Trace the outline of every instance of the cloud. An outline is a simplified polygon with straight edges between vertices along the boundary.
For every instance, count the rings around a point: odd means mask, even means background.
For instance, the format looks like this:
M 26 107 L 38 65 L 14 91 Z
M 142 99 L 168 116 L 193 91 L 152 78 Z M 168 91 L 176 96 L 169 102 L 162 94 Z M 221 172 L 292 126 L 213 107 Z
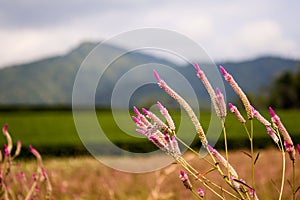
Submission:
M 255 52 L 257 54 L 266 54 L 271 53 L 284 54 L 284 51 L 288 51 L 295 50 L 296 46 L 291 40 L 284 35 L 280 25 L 273 21 L 265 20 L 263 21 L 259 21 L 250 23 L 243 26 L 241 28 L 238 32 L 236 37 L 239 44 L 242 49 L 251 53 Z
M 62 1 L 56 0 L 48 1 L 29 0 L 20 2 L 8 1 L 0 1 L 0 42 L 4 51 L 0 51 L 0 66 L 37 59 L 44 56 L 59 54 L 77 45 L 84 40 L 99 40 L 112 37 L 117 34 L 139 28 L 150 27 L 155 27 L 172 30 L 187 36 L 204 47 L 213 59 L 217 60 L 224 59 L 244 59 L 262 54 L 274 53 L 282 55 L 292 55 L 300 59 L 300 29 L 297 25 L 300 18 L 300 14 L 297 9 L 300 3 L 274 2 L 270 0 L 261 2 L 257 0 L 245 2 L 234 1 L 226 2 L 193 1 L 167 0 L 159 2 L 150 0 L 134 0 L 124 1 L 114 0 L 110 1 L 102 0 L 70 0 Z

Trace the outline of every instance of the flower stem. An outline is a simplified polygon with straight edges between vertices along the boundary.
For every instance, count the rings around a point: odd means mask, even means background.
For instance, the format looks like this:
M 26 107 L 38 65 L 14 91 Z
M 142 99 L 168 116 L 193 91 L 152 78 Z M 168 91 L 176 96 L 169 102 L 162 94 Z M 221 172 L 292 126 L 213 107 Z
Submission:
M 214 164 L 207 159 L 205 157 L 201 158 L 200 154 L 193 149 L 182 140 L 178 137 L 177 136 L 176 134 L 173 135 L 176 137 L 177 141 L 181 143 L 182 144 L 193 153 L 198 157 L 204 160 L 209 164 L 212 166 L 216 166 Z
M 192 189 L 191 190 L 192 194 L 198 199 L 202 199 L 200 200 L 204 199 L 198 195 L 197 192 Z
M 283 199 L 282 198 L 283 191 L 285 178 L 285 165 L 286 167 L 285 152 L 284 147 L 282 141 L 282 140 L 278 131 L 278 129 L 276 129 L 276 132 L 278 136 L 279 140 L 280 147 L 279 145 L 278 145 L 282 155 L 282 176 L 281 185 L 279 197 L 279 200 Z
M 230 177 L 229 166 L 229 161 L 228 152 L 227 139 L 227 135 L 225 125 L 225 120 L 222 120 L 222 127 L 224 135 L 224 139 L 225 151 L 225 155 L 227 163 L 227 167 L 226 165 L 228 177 Z
M 253 140 L 253 121 L 251 118 L 250 123 L 250 139 L 249 137 L 250 141 L 251 155 L 251 160 L 252 176 L 252 187 L 255 192 L 255 176 L 254 161 L 255 158 L 254 157 Z
M 292 160 L 293 174 L 292 190 L 293 196 L 293 200 L 296 200 L 296 196 L 295 185 L 296 174 L 295 169 L 295 160 Z

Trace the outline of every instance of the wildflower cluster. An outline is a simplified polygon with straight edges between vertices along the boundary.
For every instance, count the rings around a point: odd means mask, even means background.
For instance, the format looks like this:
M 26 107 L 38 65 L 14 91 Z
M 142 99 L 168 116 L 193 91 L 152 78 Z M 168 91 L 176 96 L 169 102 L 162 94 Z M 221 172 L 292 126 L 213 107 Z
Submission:
M 32 154 L 36 157 L 37 161 L 37 167 L 36 171 L 32 175 L 32 177 L 27 177 L 24 171 L 21 170 L 19 165 L 15 162 L 15 158 L 20 154 L 22 145 L 18 140 L 16 149 L 12 155 L 13 145 L 12 139 L 8 131 L 8 127 L 9 126 L 5 125 L 2 130 L 3 134 L 6 138 L 8 144 L 4 144 L 4 148 L 3 150 L 4 154 L 3 156 L 0 150 L 0 195 L 1 199 L 5 200 L 14 199 L 18 200 L 19 199 L 31 200 L 36 199 L 52 199 L 52 187 L 48 175 L 43 166 L 42 157 L 36 149 L 31 146 L 29 148 Z
M 168 125 L 167 125 L 162 121 L 153 113 L 143 108 L 142 111 L 145 115 L 141 114 L 136 107 L 134 107 L 134 111 L 136 114 L 136 118 L 134 115 L 132 118 L 135 122 L 139 129 L 135 130 L 139 133 L 144 135 L 151 141 L 159 148 L 175 158 L 181 157 L 181 153 L 179 148 L 178 143 L 174 135 L 175 126 L 173 121 L 171 117 L 165 107 L 164 108 L 160 102 L 157 103 L 157 104 L 162 114 L 165 118 L 167 121 Z M 148 121 L 148 119 L 152 120 L 153 124 Z
M 233 166 L 229 162 L 227 138 L 225 119 L 227 115 L 227 108 L 224 97 L 219 88 L 214 89 L 211 85 L 204 73 L 196 63 L 195 66 L 197 75 L 206 89 L 211 99 L 214 109 L 222 124 L 225 146 L 225 157 L 209 144 L 201 124 L 192 109 L 186 101 L 163 81 L 155 70 L 154 75 L 160 88 L 161 88 L 182 106 L 189 116 L 193 124 L 203 146 L 209 155 L 210 159 L 203 158 L 194 150 L 189 147 L 181 140 L 176 135 L 176 131 L 174 123 L 166 108 L 161 103 L 157 103 L 161 113 L 167 122 L 167 125 L 153 113 L 143 108 L 141 114 L 135 106 L 134 111 L 136 116 L 131 117 L 138 127 L 137 132 L 144 135 L 159 148 L 174 158 L 184 169 L 180 171 L 179 177 L 186 189 L 190 190 L 199 200 L 205 198 L 206 189 L 220 199 L 228 199 L 228 197 L 235 199 L 259 199 L 255 187 L 255 165 L 260 153 L 255 154 L 253 146 L 254 140 L 253 120 L 256 119 L 266 127 L 266 132 L 272 139 L 280 151 L 282 156 L 282 176 L 281 185 L 279 191 L 279 199 L 282 199 L 285 180 L 285 169 L 286 165 L 285 152 L 288 153 L 293 165 L 293 180 L 291 184 L 293 200 L 296 200 L 296 194 L 300 189 L 296 187 L 295 179 L 296 175 L 295 169 L 296 153 L 295 147 L 291 138 L 288 132 L 281 121 L 272 108 L 270 108 L 271 122 L 265 118 L 253 107 L 245 94 L 231 75 L 220 65 L 220 71 L 224 78 L 229 84 L 240 99 L 244 106 L 247 116 L 247 120 L 242 116 L 237 107 L 230 103 L 228 104 L 230 112 L 233 113 L 244 128 L 250 143 L 250 153 L 247 153 L 251 159 L 251 166 L 252 176 L 251 185 L 239 177 L 238 173 Z M 189 150 L 202 160 L 208 163 L 212 167 L 203 172 L 196 169 L 183 158 L 178 145 L 179 142 L 188 147 Z M 215 171 L 222 177 L 229 187 L 229 189 L 220 186 L 212 180 L 207 178 L 207 174 Z M 188 175 L 190 175 L 203 186 L 194 191 L 193 184 Z M 298 150 L 300 156 L 300 145 L 296 145 Z M 248 124 L 250 122 L 250 130 Z

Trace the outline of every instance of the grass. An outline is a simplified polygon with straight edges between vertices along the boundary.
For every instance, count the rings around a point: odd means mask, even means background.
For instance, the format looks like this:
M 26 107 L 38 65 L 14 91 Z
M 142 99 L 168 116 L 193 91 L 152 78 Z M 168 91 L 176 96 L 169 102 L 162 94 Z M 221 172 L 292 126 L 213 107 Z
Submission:
M 176 163 L 158 171 L 141 174 L 130 174 L 114 170 L 105 166 L 92 157 L 86 157 L 48 159 L 44 160 L 45 167 L 50 177 L 53 187 L 53 193 L 56 200 L 67 200 L 76 199 L 80 200 L 91 199 L 107 200 L 124 199 L 129 199 L 133 200 L 142 199 L 156 199 L 155 196 L 159 195 L 161 199 L 193 199 L 192 193 L 185 189 L 178 177 L 181 167 Z M 280 161 L 280 152 L 272 148 L 263 151 L 256 165 L 257 189 L 261 199 L 268 199 L 270 200 L 278 198 L 277 188 L 279 188 L 280 182 L 280 172 L 281 168 Z M 231 163 L 240 175 L 248 182 L 251 180 L 251 174 L 250 159 L 239 150 L 229 151 Z M 204 171 L 209 168 L 204 162 L 201 162 L 191 154 L 187 153 L 184 157 L 196 166 Z M 126 158 L 122 157 L 114 158 L 110 159 L 122 159 L 122 162 L 126 161 L 128 165 L 138 165 L 138 161 L 133 158 Z M 30 172 L 36 163 L 32 161 L 21 161 L 22 166 Z M 290 191 L 289 185 L 287 183 L 283 199 L 289 199 Z M 207 199 L 212 199 L 215 197 L 206 190 Z M 287 179 L 291 180 L 291 171 L 287 171 Z M 220 178 L 219 183 L 226 188 L 224 181 Z M 299 162 L 297 162 L 297 169 L 300 167 Z M 143 160 L 151 160 L 151 158 L 144 158 Z M 296 180 L 299 186 L 300 180 Z M 195 184 L 194 179 L 191 183 Z
M 42 154 L 51 154 L 52 150 L 57 155 L 55 152 L 61 148 L 61 151 L 65 151 L 72 150 L 71 154 L 77 150 L 79 154 L 85 150 L 75 128 L 72 113 L 71 111 L 18 111 L 14 112 L 0 112 L 0 120 L 1 126 L 7 123 L 9 126 L 9 130 L 15 142 L 20 139 L 24 146 L 32 145 L 38 147 L 43 148 Z M 108 138 L 121 146 L 127 143 L 142 143 L 146 141 L 144 138 L 135 139 L 129 135 L 140 137 L 135 131 L 135 126 L 127 112 L 118 111 L 118 116 L 121 122 L 121 127 L 124 131 L 122 131 L 115 122 L 110 111 L 98 111 L 97 114 L 99 123 Z M 236 143 L 237 147 L 241 147 L 248 144 L 247 137 L 243 130 L 242 126 L 236 122 L 235 116 L 228 114 L 226 121 L 227 129 L 231 131 L 228 134 L 228 141 L 232 143 Z M 300 143 L 300 128 L 296 120 L 300 114 L 300 110 L 291 110 L 287 111 L 283 110 L 278 112 L 294 140 L 295 144 Z M 257 122 L 255 132 L 255 139 L 263 145 L 260 146 L 265 146 L 265 142 L 272 144 L 272 142 L 268 135 L 266 134 L 265 127 L 258 123 Z M 184 124 L 182 138 L 189 137 L 194 137 L 194 131 L 189 121 Z M 204 128 L 207 129 L 210 121 L 210 113 L 201 111 L 200 120 Z M 171 112 L 177 127 L 180 126 L 180 112 Z M 97 145 L 104 142 L 103 138 L 99 137 L 100 138 L 91 138 L 91 141 L 96 140 Z M 268 118 L 269 114 L 266 112 L 261 113 Z M 4 138 L 0 137 L 0 143 L 4 143 Z M 133 147 L 135 145 L 127 145 Z M 123 133 L 126 132 L 131 135 Z M 88 131 L 88 125 L 86 125 Z M 220 140 L 220 146 L 222 143 Z

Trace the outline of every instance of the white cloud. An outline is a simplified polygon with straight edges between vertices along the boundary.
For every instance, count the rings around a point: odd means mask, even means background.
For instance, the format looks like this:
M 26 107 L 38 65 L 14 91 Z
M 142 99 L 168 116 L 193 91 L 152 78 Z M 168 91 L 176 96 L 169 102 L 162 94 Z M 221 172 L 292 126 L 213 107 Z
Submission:
M 265 21 L 260 21 L 247 24 L 242 27 L 238 32 L 236 37 L 239 44 L 241 48 L 252 53 L 253 51 L 257 54 L 265 53 L 263 54 L 272 53 L 285 53 L 282 51 L 289 51 L 295 49 L 296 47 L 294 43 L 286 37 L 285 37 L 281 28 L 276 22 L 267 20 Z
M 262 2 L 257 0 L 245 2 L 233 1 L 228 2 L 220 1 L 215 2 L 203 1 L 190 1 L 168 0 L 159 2 L 148 0 L 141 1 L 133 0 L 124 2 L 116 0 L 112 1 L 87 1 L 79 0 L 63 2 L 56 0 L 43 4 L 35 0 L 30 0 L 30 3 L 22 3 L 17 6 L 12 2 L 8 3 L 0 2 L 0 43 L 5 51 L 0 51 L 0 66 L 18 62 L 28 61 L 45 56 L 60 54 L 77 45 L 84 40 L 92 40 L 109 38 L 126 31 L 146 27 L 157 27 L 176 31 L 189 37 L 203 46 L 214 60 L 227 59 L 242 59 L 270 53 L 300 58 L 300 31 L 299 25 L 300 14 L 297 10 L 299 3 L 274 2 L 270 0 Z
M 3 66 L 11 65 L 20 63 L 33 61 L 45 57 L 53 56 L 57 55 L 62 54 L 74 47 L 79 41 L 83 41 L 85 36 L 89 35 L 88 40 L 93 39 L 92 34 L 87 33 L 84 29 L 81 31 L 76 29 L 72 31 L 71 29 L 66 30 L 61 27 L 60 28 L 46 29 L 25 29 L 16 31 L 12 30 L 0 30 L 1 45 L 5 50 L 0 52 L 0 64 Z

